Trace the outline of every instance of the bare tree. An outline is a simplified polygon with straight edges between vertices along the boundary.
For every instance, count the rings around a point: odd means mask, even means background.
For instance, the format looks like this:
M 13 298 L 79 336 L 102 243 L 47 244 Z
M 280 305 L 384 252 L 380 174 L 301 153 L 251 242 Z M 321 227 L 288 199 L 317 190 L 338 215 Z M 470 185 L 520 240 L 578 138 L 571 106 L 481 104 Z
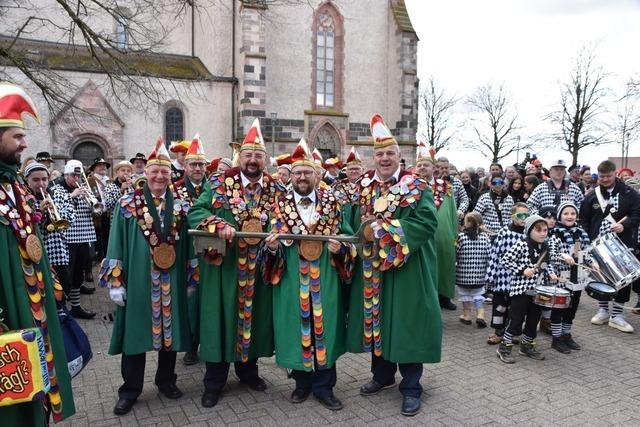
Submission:
M 570 153 L 572 157 L 572 165 L 578 164 L 578 157 L 580 150 L 586 147 L 600 145 L 609 142 L 608 137 L 607 127 L 601 117 L 606 111 L 604 105 L 608 90 L 605 86 L 607 75 L 597 63 L 596 47 L 584 47 L 575 61 L 568 80 L 560 84 L 560 108 L 545 117 L 555 128 L 551 135 L 551 140 L 561 142 L 562 149 Z
M 506 157 L 518 149 L 525 149 L 530 148 L 530 144 L 519 145 L 519 140 L 516 134 L 521 127 L 517 125 L 518 113 L 502 83 L 496 88 L 490 82 L 477 89 L 475 93 L 467 98 L 466 102 L 473 114 L 470 120 L 471 126 L 478 140 L 466 142 L 467 147 L 478 151 L 495 163 Z
M 640 88 L 633 80 L 629 80 L 626 85 L 623 93 L 616 103 L 616 113 L 613 117 L 613 121 L 610 126 L 610 128 L 614 135 L 614 141 L 620 145 L 622 161 L 622 167 L 627 167 L 629 148 L 631 143 L 636 140 L 640 131 Z
M 457 103 L 458 99 L 445 93 L 444 89 L 439 88 L 435 79 L 432 75 L 428 80 L 427 87 L 420 93 L 420 103 L 425 113 L 425 123 L 422 129 L 421 133 L 427 144 L 435 149 L 436 153 L 443 148 L 449 145 L 456 132 L 453 128 L 452 121 L 453 110 Z

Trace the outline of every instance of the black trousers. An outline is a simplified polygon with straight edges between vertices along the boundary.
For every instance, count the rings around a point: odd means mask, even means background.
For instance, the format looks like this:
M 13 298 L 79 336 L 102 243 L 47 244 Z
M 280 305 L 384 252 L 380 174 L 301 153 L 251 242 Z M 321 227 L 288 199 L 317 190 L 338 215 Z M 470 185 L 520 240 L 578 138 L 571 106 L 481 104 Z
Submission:
M 71 271 L 71 289 L 79 289 L 84 281 L 84 276 L 85 266 L 90 259 L 90 243 L 69 243 L 69 252 L 70 260 L 69 267 Z
M 307 390 L 311 390 L 316 397 L 323 398 L 333 394 L 333 387 L 335 387 L 337 380 L 336 366 L 326 369 L 318 369 L 316 364 L 314 371 L 310 371 L 292 370 L 292 376 L 296 382 L 296 389 Z
M 517 336 L 522 334 L 533 339 L 537 334 L 537 325 L 540 319 L 542 311 L 542 307 L 533 302 L 533 296 L 522 294 L 523 295 L 512 296 L 509 311 L 509 319 L 505 330 L 513 336 Z M 524 322 L 524 331 L 522 326 Z
M 230 363 L 222 362 L 206 362 L 206 369 L 203 383 L 204 381 L 205 390 L 220 393 L 226 384 L 230 365 Z M 242 382 L 246 382 L 250 381 L 258 376 L 258 370 L 257 359 L 251 359 L 246 362 L 234 362 L 234 368 L 237 376 Z
M 100 224 L 95 227 L 96 235 L 97 238 L 95 246 L 95 252 L 94 256 L 96 261 L 100 261 L 106 257 L 110 230 L 110 214 L 102 214 Z
M 71 274 L 68 265 L 51 265 L 55 271 L 59 281 L 63 289 L 65 295 L 68 295 L 71 288 Z
M 373 374 L 373 380 L 383 385 L 389 385 L 395 383 L 395 372 L 399 369 L 402 376 L 402 380 L 399 386 L 399 390 L 402 395 L 406 397 L 413 397 L 418 398 L 421 396 L 423 389 L 420 383 L 421 375 L 422 377 L 423 367 L 422 363 L 401 363 L 399 364 L 385 360 L 381 357 L 372 354 L 371 371 Z
M 623 304 L 629 301 L 630 299 L 631 287 L 632 289 L 633 284 L 631 285 L 626 286 L 618 291 L 614 299 L 614 301 L 618 303 Z
M 551 322 L 555 324 L 563 323 L 566 324 L 572 324 L 579 304 L 582 291 L 573 291 L 571 297 L 570 306 L 564 309 L 557 308 L 553 308 L 551 314 Z
M 119 398 L 134 400 L 140 395 L 143 389 L 144 378 L 146 357 L 146 353 L 132 355 L 122 354 L 121 361 L 121 372 L 124 382 L 118 391 Z M 177 377 L 175 373 L 176 356 L 176 352 L 163 350 L 158 352 L 158 364 L 155 377 L 155 385 L 159 388 L 175 385 Z
M 508 292 L 493 292 L 492 303 L 492 308 L 491 327 L 493 328 L 498 332 L 503 333 L 505 328 L 508 317 L 508 311 L 510 302 L 510 298 Z

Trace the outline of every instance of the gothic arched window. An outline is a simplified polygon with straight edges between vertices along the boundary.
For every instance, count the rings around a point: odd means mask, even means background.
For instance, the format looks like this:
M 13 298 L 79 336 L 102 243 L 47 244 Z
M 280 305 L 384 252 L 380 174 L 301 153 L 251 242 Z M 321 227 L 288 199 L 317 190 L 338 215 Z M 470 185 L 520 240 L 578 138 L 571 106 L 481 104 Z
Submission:
M 314 15 L 313 32 L 313 47 L 312 104 L 314 109 L 327 109 L 342 110 L 342 89 L 344 34 L 342 18 L 334 6 L 328 2 L 321 5 Z
M 184 115 L 181 109 L 176 107 L 171 107 L 166 110 L 165 115 L 165 141 L 167 145 L 175 141 L 180 141 L 184 139 Z

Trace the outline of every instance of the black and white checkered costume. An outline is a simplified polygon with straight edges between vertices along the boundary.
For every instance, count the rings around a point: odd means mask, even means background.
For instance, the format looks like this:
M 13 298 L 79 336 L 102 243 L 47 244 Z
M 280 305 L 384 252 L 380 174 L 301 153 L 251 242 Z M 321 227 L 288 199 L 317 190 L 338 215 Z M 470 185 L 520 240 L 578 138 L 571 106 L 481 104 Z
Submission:
M 542 207 L 551 206 L 557 207 L 564 202 L 571 202 L 577 206 L 580 206 L 584 198 L 584 196 L 577 185 L 567 180 L 564 181 L 562 186 L 559 190 L 554 187 L 552 181 L 549 180 L 537 186 L 527 200 L 527 204 L 531 215 L 537 214 Z
M 469 199 L 464 187 L 463 183 L 457 178 L 451 176 L 452 187 L 453 185 L 453 191 L 457 209 L 458 211 L 467 212 L 469 205 Z
M 456 249 L 456 285 L 463 287 L 476 288 L 484 286 L 485 282 L 485 273 L 487 269 L 488 262 L 491 245 L 490 239 L 486 233 L 480 233 L 474 240 L 464 231 L 459 234 Z
M 510 195 L 506 195 L 497 206 L 491 196 L 491 192 L 487 192 L 479 198 L 474 210 L 482 216 L 485 227 L 490 234 L 497 234 L 504 226 L 508 226 L 511 222 L 511 210 L 514 204 L 513 199 Z M 498 216 L 498 210 L 500 211 L 501 217 Z
M 60 266 L 65 266 L 69 264 L 69 253 L 68 244 L 64 232 L 60 231 L 54 231 L 50 232 L 46 230 L 46 225 L 49 224 L 49 219 L 45 212 L 45 215 L 40 223 L 40 228 L 48 258 L 51 265 Z M 48 190 L 61 218 L 72 223 L 75 217 L 75 210 L 67 191 L 59 185 L 53 184 Z M 36 201 L 38 209 L 40 209 L 40 199 Z
M 542 245 L 529 245 L 527 240 L 519 240 L 513 247 L 508 250 L 502 258 L 502 263 L 509 271 L 513 275 L 509 292 L 510 297 L 524 294 L 526 291 L 534 289 L 536 285 L 540 282 L 543 272 L 542 268 L 531 278 L 524 276 L 523 271 L 528 268 L 534 268 L 543 253 L 541 249 Z M 555 274 L 555 270 L 553 264 L 550 260 L 556 259 L 555 246 L 552 244 L 546 247 L 547 252 L 542 260 L 542 264 L 546 264 L 546 272 L 549 274 Z
M 559 234 L 554 233 L 548 240 L 549 245 L 554 247 L 556 257 L 551 260 L 554 266 L 557 276 L 569 279 L 571 274 L 572 266 L 563 261 L 562 256 L 564 254 L 573 256 L 574 245 L 563 241 Z M 592 265 L 592 259 L 589 254 L 588 247 L 581 246 L 581 251 L 583 251 L 583 263 L 587 265 Z M 560 287 L 565 287 L 563 283 L 560 282 L 556 285 Z M 576 269 L 579 267 L 574 267 L 572 268 Z
M 493 241 L 491 246 L 485 280 L 487 284 L 487 288 L 495 292 L 508 292 L 511 282 L 511 274 L 502 263 L 502 258 L 506 252 L 518 242 L 524 238 L 524 234 L 513 230 L 508 227 L 503 227 L 498 233 Z
M 64 233 L 68 243 L 87 243 L 96 241 L 96 234 L 92 217 L 92 209 L 83 197 L 70 198 L 75 210 L 75 217 L 69 229 Z M 64 180 L 61 182 L 61 186 L 69 195 L 74 189 L 68 186 Z

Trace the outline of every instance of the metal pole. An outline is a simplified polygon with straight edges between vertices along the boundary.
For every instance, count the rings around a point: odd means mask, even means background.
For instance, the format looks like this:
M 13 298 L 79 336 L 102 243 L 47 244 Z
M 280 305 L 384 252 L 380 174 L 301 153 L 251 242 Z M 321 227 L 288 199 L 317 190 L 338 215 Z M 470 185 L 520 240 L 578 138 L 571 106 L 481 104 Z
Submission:
M 277 117 L 277 113 L 272 111 L 271 115 L 272 123 L 272 157 L 275 157 L 275 130 Z
M 516 138 L 517 140 L 517 157 L 516 164 L 519 164 L 519 156 L 520 144 L 521 136 L 519 135 L 518 134 Z

